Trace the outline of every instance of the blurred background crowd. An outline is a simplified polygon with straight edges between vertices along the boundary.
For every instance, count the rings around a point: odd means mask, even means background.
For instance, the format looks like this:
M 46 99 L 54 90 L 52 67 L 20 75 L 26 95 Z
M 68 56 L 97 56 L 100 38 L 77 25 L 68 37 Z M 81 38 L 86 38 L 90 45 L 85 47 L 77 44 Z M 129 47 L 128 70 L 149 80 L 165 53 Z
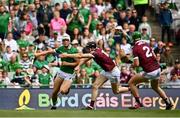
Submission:
M 180 88 L 180 61 L 178 56 L 173 56 L 171 51 L 174 47 L 179 48 L 180 32 L 180 10 L 179 12 L 180 2 L 177 0 L 171 0 L 169 1 L 163 0 L 87 0 L 1 0 L 0 5 L 0 88 L 38 87 L 43 88 L 53 87 L 53 79 L 56 73 L 60 69 L 59 64 L 61 60 L 58 56 L 51 54 L 40 56 L 35 56 L 35 53 L 44 51 L 50 48 L 55 49 L 63 45 L 62 42 L 63 36 L 70 36 L 71 46 L 78 49 L 79 53 L 81 53 L 83 48 L 88 42 L 95 41 L 98 47 L 103 49 L 114 61 L 118 66 L 121 71 L 119 82 L 126 85 L 130 78 L 137 73 L 143 73 L 142 67 L 132 68 L 131 66 L 133 59 L 132 53 L 133 41 L 131 40 L 131 36 L 134 31 L 139 31 L 142 35 L 142 40 L 144 40 L 151 46 L 155 53 L 162 70 L 160 81 L 165 87 L 172 88 Z M 74 80 L 74 87 L 79 88 L 83 87 L 88 88 L 99 75 L 102 69 L 92 60 L 91 60 L 84 64 Z M 157 25 L 161 28 L 160 32 L 157 30 L 153 30 L 154 25 L 152 25 L 152 18 L 154 18 Z M 109 87 L 110 83 L 107 81 L 103 87 Z M 140 85 L 140 87 L 145 87 L 144 85 Z

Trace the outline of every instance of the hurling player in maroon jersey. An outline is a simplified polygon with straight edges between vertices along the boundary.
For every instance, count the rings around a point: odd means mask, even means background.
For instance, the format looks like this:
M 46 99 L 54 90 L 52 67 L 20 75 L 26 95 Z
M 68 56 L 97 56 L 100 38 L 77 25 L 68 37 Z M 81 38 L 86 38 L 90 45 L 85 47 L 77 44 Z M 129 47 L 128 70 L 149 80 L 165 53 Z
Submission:
M 133 39 L 135 43 L 133 49 L 134 60 L 133 65 L 135 67 L 140 66 L 143 68 L 144 72 L 144 74 L 142 75 L 138 74 L 132 77 L 128 83 L 131 91 L 133 95 L 134 96 L 136 101 L 136 105 L 132 107 L 129 108 L 132 109 L 137 109 L 143 107 L 142 103 L 140 101 L 140 97 L 136 85 L 143 82 L 151 82 L 152 89 L 163 99 L 166 105 L 166 110 L 169 110 L 173 108 L 173 106 L 172 104 L 163 90 L 160 88 L 158 80 L 160 76 L 160 66 L 156 60 L 154 52 L 152 50 L 149 45 L 145 42 L 141 40 L 141 33 L 137 32 L 134 32 L 132 36 L 132 40 Z
M 121 87 L 119 82 L 118 81 L 120 77 L 120 71 L 119 69 L 110 57 L 101 49 L 96 47 L 96 43 L 94 42 L 89 42 L 85 48 L 83 50 L 84 54 L 80 53 L 76 54 L 62 54 L 59 56 L 63 57 L 80 58 L 84 58 L 82 59 L 81 59 L 79 64 L 76 66 L 75 70 L 80 70 L 80 66 L 89 60 L 93 58 L 96 62 L 96 63 L 100 65 L 103 70 L 100 74 L 101 75 L 97 78 L 96 79 L 92 86 L 92 93 L 90 105 L 85 109 L 90 109 L 88 110 L 94 109 L 94 105 L 97 97 L 98 95 L 98 89 L 109 79 L 111 83 L 112 90 L 114 94 L 117 94 L 129 91 L 129 88 L 127 87 Z

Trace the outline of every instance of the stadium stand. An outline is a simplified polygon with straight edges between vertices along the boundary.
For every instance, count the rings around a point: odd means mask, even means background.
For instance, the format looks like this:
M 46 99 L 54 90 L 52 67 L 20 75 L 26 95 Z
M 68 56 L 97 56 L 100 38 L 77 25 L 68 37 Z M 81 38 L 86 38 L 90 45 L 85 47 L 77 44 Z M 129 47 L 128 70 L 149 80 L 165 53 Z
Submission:
M 131 38 L 134 25 L 136 30 L 142 30 L 142 34 L 145 40 L 149 43 L 151 38 L 155 39 L 152 47 L 153 49 L 157 47 L 159 41 L 163 41 L 162 45 L 164 49 L 168 46 L 171 50 L 172 61 L 172 65 L 169 66 L 167 63 L 160 60 L 160 64 L 162 68 L 161 82 L 163 86 L 168 88 L 168 83 L 170 82 L 169 88 L 173 86 L 171 80 L 171 71 L 175 65 L 175 60 L 180 60 L 179 36 L 180 24 L 180 18 L 179 1 L 175 0 L 175 4 L 164 0 L 162 3 L 157 0 L 151 0 L 148 8 L 146 3 L 140 6 L 143 10 L 146 6 L 145 17 L 142 12 L 140 17 L 137 11 L 140 9 L 136 3 L 135 7 L 135 11 L 134 6 L 130 1 L 132 0 L 119 0 L 112 4 L 110 0 L 80 0 L 69 0 L 62 2 L 55 0 L 10 0 L 10 2 L 1 2 L 0 7 L 0 87 L 5 88 L 22 88 L 26 87 L 39 88 L 46 86 L 52 88 L 53 86 L 53 78 L 61 68 L 60 64 L 61 60 L 57 53 L 39 56 L 36 54 L 53 49 L 57 49 L 61 46 L 63 46 L 62 37 L 68 35 L 73 46 L 81 53 L 86 44 L 91 41 L 95 41 L 98 47 L 103 49 L 116 62 L 120 70 L 124 67 L 127 68 L 124 77 L 131 76 L 135 73 L 143 73 L 142 67 L 136 68 L 131 68 L 131 64 L 133 59 L 132 52 L 130 52 L 128 48 L 132 48 L 133 44 Z M 90 88 L 95 79 L 98 77 L 102 69 L 92 60 L 83 65 L 73 82 L 73 87 L 78 88 L 80 87 L 85 88 Z M 162 35 L 161 28 L 162 20 L 157 19 L 162 15 L 161 13 L 164 9 L 165 5 L 167 5 L 169 10 L 168 12 L 172 18 L 172 22 L 168 25 L 170 29 L 169 34 L 170 39 L 165 38 L 162 40 L 161 33 Z M 141 20 L 143 16 L 148 19 L 147 24 L 141 25 L 142 21 Z M 121 80 L 119 77 L 119 81 L 126 85 L 129 80 Z M 128 46 L 122 46 L 123 40 L 127 40 Z M 152 33 L 143 34 L 147 30 L 149 31 L 151 28 Z M 27 54 L 28 59 L 23 59 L 23 54 Z M 180 76 L 178 72 L 177 80 L 180 80 Z M 108 87 L 109 83 L 107 82 L 104 87 Z M 161 59 L 163 54 L 159 55 Z M 173 84 L 176 86 L 179 82 Z M 176 67 L 180 70 L 179 66 Z

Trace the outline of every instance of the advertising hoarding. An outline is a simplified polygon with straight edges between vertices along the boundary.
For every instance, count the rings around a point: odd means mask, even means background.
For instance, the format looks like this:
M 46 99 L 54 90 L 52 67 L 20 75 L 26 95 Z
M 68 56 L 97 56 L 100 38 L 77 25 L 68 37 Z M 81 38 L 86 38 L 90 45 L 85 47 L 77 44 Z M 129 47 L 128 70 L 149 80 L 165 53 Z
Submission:
M 50 109 L 52 105 L 51 97 L 52 89 L 41 89 L 37 88 L 39 89 L 0 89 L 0 109 L 14 109 L 18 110 L 27 109 Z M 114 95 L 111 89 L 100 89 L 98 98 L 97 99 L 96 104 L 96 108 L 99 109 L 128 109 L 128 107 L 130 107 L 135 104 L 135 100 L 132 96 L 130 92 L 116 95 Z M 67 96 L 59 94 L 58 96 L 57 107 L 60 109 L 68 108 L 73 109 L 75 108 L 80 109 L 86 107 L 90 102 L 91 93 L 91 89 L 71 89 L 70 93 Z M 165 104 L 161 98 L 151 89 L 139 89 L 141 97 L 141 100 L 145 108 L 150 109 L 163 109 L 165 108 Z M 179 89 L 165 89 L 165 90 L 171 101 L 174 105 L 174 109 L 180 109 L 179 93 Z

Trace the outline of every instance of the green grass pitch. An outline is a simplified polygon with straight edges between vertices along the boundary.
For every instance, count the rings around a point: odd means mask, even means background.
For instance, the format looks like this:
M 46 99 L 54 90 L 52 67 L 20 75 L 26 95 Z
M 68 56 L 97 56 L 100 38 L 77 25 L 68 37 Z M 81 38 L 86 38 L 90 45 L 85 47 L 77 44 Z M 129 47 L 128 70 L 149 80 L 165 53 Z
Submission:
M 0 110 L 0 117 L 180 117 L 180 110 L 174 110 L 170 111 L 164 110 L 92 110 L 94 111 L 86 110 L 81 110 L 73 109 L 75 110 L 69 109 L 59 109 L 57 110 L 53 110 L 55 111 L 49 110 L 28 110 L 24 111 L 8 110 Z

